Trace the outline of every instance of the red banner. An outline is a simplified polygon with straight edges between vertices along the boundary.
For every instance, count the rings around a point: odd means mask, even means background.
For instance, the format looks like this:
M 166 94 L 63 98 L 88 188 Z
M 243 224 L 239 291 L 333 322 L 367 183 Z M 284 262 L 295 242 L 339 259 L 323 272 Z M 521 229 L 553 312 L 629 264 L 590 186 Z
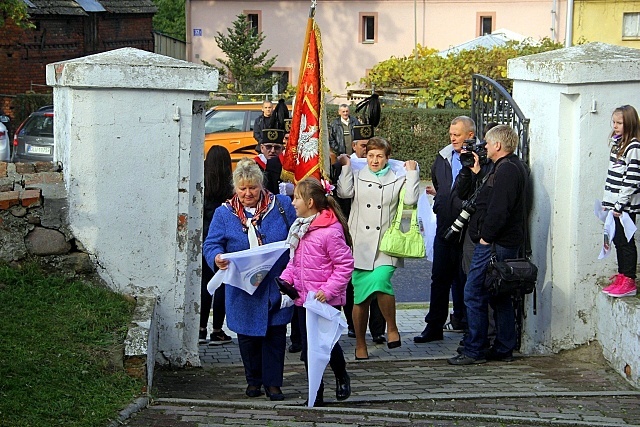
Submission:
M 289 178 L 295 183 L 309 176 L 320 178 L 322 173 L 322 166 L 326 152 L 322 141 L 326 139 L 326 124 L 320 122 L 324 114 L 324 106 L 322 86 L 322 70 L 320 33 L 314 22 L 309 35 L 309 41 L 302 67 L 298 84 L 293 112 L 289 142 L 284 156 L 283 169 L 290 174 Z

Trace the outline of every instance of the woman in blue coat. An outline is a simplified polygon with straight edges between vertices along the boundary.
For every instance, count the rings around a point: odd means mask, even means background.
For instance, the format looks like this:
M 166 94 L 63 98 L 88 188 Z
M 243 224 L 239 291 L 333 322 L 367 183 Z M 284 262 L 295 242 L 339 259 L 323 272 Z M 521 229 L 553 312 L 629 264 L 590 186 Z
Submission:
M 281 295 L 274 279 L 280 275 L 288 261 L 288 250 L 261 281 L 252 295 L 238 288 L 225 285 L 227 326 L 238 335 L 238 342 L 244 366 L 247 383 L 246 396 L 257 397 L 262 395 L 262 385 L 269 400 L 283 400 L 282 387 L 286 341 L 286 328 L 292 317 L 293 307 L 281 307 Z M 221 258 L 222 254 L 244 250 L 264 244 L 286 240 L 290 226 L 297 217 L 288 196 L 275 195 L 264 189 L 262 172 L 254 160 L 246 158 L 239 161 L 233 174 L 234 196 L 215 211 L 203 248 L 203 254 L 209 266 L 224 269 L 228 268 L 228 261 Z

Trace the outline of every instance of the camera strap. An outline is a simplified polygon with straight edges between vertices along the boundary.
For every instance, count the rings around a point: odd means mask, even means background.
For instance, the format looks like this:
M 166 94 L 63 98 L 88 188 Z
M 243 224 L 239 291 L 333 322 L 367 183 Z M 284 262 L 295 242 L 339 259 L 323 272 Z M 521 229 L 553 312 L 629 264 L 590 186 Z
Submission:
M 485 175 L 478 185 L 476 189 L 469 199 L 467 200 L 473 201 L 475 204 L 475 201 L 481 190 L 491 174 L 495 171 L 491 171 Z

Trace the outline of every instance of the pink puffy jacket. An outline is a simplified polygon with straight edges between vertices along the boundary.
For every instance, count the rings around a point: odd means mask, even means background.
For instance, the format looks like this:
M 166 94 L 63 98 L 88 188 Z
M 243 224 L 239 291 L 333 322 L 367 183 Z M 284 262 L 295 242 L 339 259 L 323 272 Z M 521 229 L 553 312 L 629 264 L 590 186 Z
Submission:
M 346 243 L 342 226 L 331 209 L 326 209 L 311 223 L 308 230 L 299 243 L 294 255 L 280 277 L 294 286 L 301 296 L 293 302 L 299 306 L 303 305 L 309 291 L 323 290 L 328 304 L 334 306 L 343 306 L 346 302 L 346 288 L 351 276 L 354 266 L 354 260 L 351 250 Z

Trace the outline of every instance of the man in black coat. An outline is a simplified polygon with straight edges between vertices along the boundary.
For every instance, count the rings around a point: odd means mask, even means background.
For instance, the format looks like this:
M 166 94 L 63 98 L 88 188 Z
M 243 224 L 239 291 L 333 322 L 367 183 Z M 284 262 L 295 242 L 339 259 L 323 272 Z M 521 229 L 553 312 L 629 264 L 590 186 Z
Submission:
M 352 155 L 352 143 L 354 139 L 354 126 L 359 125 L 360 123 L 357 118 L 350 116 L 350 110 L 348 104 L 341 104 L 339 107 L 339 117 L 333 120 L 328 127 L 328 140 L 331 151 L 336 157 L 342 154 Z M 372 135 L 365 139 L 369 139 Z
M 484 363 L 488 360 L 512 361 L 516 343 L 515 318 L 510 294 L 490 297 L 484 285 L 487 268 L 492 256 L 495 255 L 498 261 L 517 258 L 524 242 L 525 230 L 525 190 L 528 174 L 524 165 L 514 152 L 518 144 L 518 135 L 509 125 L 498 125 L 486 134 L 487 157 L 494 165 L 493 170 L 480 183 L 480 189 L 476 198 L 476 210 L 469 219 L 468 233 L 475 246 L 464 292 L 464 300 L 467 312 L 468 330 L 461 353 L 447 361 L 453 365 L 464 365 Z M 488 312 L 489 302 L 493 306 L 496 325 L 496 335 L 492 347 L 486 350 L 488 327 Z M 471 169 L 474 174 L 479 173 L 481 169 L 476 155 L 476 162 Z M 469 197 L 468 190 L 459 195 L 464 198 Z M 471 189 L 470 185 L 460 185 L 461 189 Z
M 475 122 L 467 116 L 459 116 L 452 120 L 449 132 L 450 144 L 443 148 L 438 154 L 431 170 L 433 186 L 428 186 L 426 190 L 428 194 L 435 196 L 433 210 L 436 215 L 437 225 L 436 234 L 434 240 L 434 251 L 432 267 L 430 303 L 429 310 L 425 318 L 426 326 L 422 333 L 414 338 L 414 343 L 426 343 L 443 339 L 443 328 L 449 315 L 449 295 L 451 290 L 454 309 L 452 320 L 456 318 L 462 325 L 465 319 L 463 297 L 463 287 L 466 279 L 461 267 L 462 251 L 462 234 L 453 241 L 448 241 L 443 237 L 461 212 L 462 202 L 454 185 L 457 177 L 462 168 L 460 161 L 460 154 L 466 140 L 475 139 Z
M 262 115 L 256 118 L 254 122 L 253 133 L 254 138 L 257 142 L 256 151 L 260 152 L 260 145 L 263 141 L 263 135 L 262 130 L 270 127 L 270 123 L 271 117 L 273 110 L 273 105 L 271 101 L 265 100 L 262 105 Z

